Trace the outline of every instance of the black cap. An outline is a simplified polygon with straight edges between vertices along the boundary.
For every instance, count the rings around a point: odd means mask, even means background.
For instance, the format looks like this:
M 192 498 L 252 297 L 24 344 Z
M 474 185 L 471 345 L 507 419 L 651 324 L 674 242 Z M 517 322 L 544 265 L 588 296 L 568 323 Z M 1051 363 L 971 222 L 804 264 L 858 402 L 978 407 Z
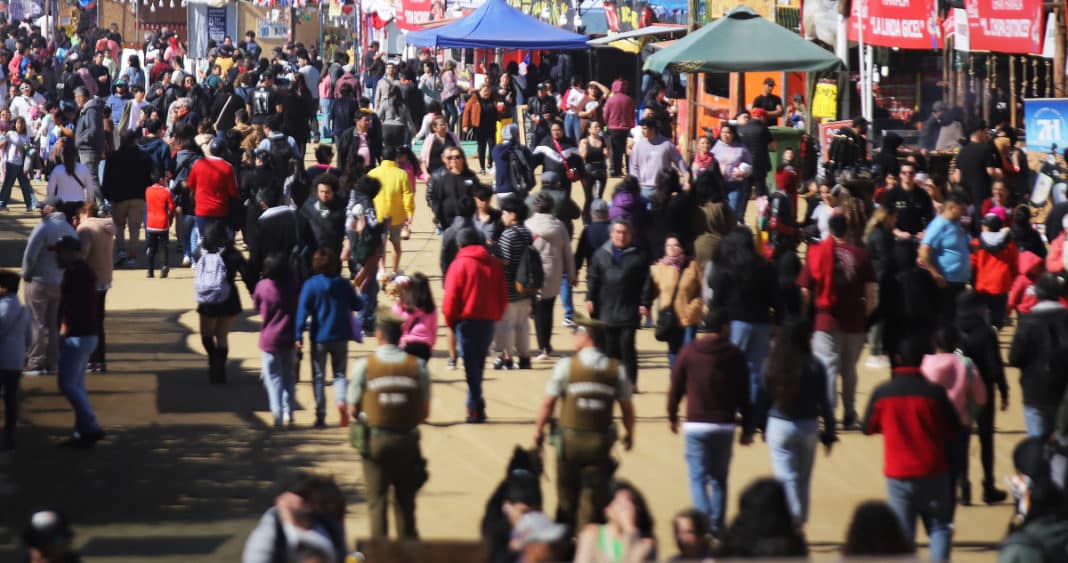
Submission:
M 763 83 L 766 85 L 770 86 L 774 86 L 776 84 L 775 83 L 774 79 L 770 78 L 766 78 Z

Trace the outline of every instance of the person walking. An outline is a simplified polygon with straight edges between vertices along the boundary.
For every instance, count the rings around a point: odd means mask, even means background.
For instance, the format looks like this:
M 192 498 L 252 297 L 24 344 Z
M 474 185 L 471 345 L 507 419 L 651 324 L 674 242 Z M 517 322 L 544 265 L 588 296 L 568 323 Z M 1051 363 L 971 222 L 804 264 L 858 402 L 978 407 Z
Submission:
M 24 294 L 33 324 L 34 341 L 27 354 L 25 376 L 38 376 L 56 372 L 59 359 L 59 341 L 58 311 L 63 271 L 53 250 L 60 239 L 66 237 L 77 239 L 77 233 L 61 209 L 64 205 L 63 201 L 54 197 L 48 197 L 41 208 L 41 222 L 30 232 L 22 260 L 21 277 L 26 283 Z
M 625 169 L 623 165 L 627 147 L 627 140 L 634 125 L 635 104 L 633 98 L 626 93 L 627 85 L 625 80 L 618 78 L 611 83 L 611 93 L 605 102 L 602 115 L 605 121 L 610 149 L 610 166 L 609 173 L 612 178 L 619 177 Z
M 1028 436 L 1046 439 L 1053 432 L 1055 417 L 1068 383 L 1068 370 L 1062 362 L 1068 352 L 1068 311 L 1061 301 L 1065 294 L 1064 279 L 1056 275 L 1044 272 L 1033 288 L 1038 301 L 1029 314 L 1021 315 L 1008 355 L 1008 365 L 1019 368 L 1021 376 L 1020 381 L 1023 393 L 1024 421 Z
M 964 193 L 952 192 L 946 196 L 942 213 L 931 221 L 924 232 L 920 245 L 918 259 L 932 274 L 939 289 L 937 298 L 939 323 L 951 323 L 955 315 L 955 300 L 970 280 L 972 271 L 970 238 L 961 224 L 961 220 L 967 209 L 968 204 Z
M 801 525 L 807 522 L 810 511 L 810 486 L 817 445 L 821 442 L 827 455 L 831 453 L 836 437 L 834 414 L 826 390 L 827 380 L 823 364 L 813 355 L 811 347 L 811 330 L 806 320 L 790 319 L 782 326 L 770 355 L 756 404 L 756 419 L 763 427 L 765 440 L 768 442 L 774 474 L 785 488 L 793 517 Z M 823 421 L 823 431 L 819 425 L 820 417 Z
M 394 252 L 392 266 L 392 272 L 400 272 L 402 231 L 407 229 L 413 217 L 415 208 L 414 199 L 414 190 L 407 172 L 398 166 L 400 153 L 396 147 L 388 145 L 383 149 L 381 164 L 366 174 L 380 182 L 381 188 L 374 200 L 378 220 L 383 223 Z
M 96 317 L 98 324 L 96 330 L 98 337 L 97 345 L 89 359 L 89 371 L 95 374 L 107 372 L 105 331 L 106 295 L 112 284 L 114 264 L 113 259 L 115 236 L 115 226 L 111 219 L 98 216 L 98 210 L 95 202 L 87 202 L 82 208 L 76 222 L 76 231 L 81 243 L 81 256 L 93 270 L 97 281 Z
M 493 147 L 491 153 L 495 175 L 495 179 L 493 187 L 499 202 L 506 198 L 518 195 L 521 199 L 525 199 L 526 195 L 535 185 L 533 170 L 535 166 L 535 157 L 529 148 L 519 142 L 518 125 L 510 124 L 503 127 L 501 131 L 502 142 Z
M 398 344 L 405 352 L 425 361 L 429 361 L 436 342 L 438 325 L 437 310 L 427 276 L 419 271 L 407 276 L 398 276 L 402 281 L 400 298 L 391 311 L 402 320 L 402 335 Z
M 103 111 L 104 103 L 102 98 L 91 97 L 88 90 L 84 87 L 79 87 L 74 89 L 74 100 L 78 109 L 78 114 L 76 122 L 75 146 L 77 150 L 78 160 L 91 171 L 90 182 L 84 187 L 95 195 L 100 193 L 96 174 L 105 151 L 105 135 L 103 119 Z
M 351 283 L 341 277 L 338 253 L 328 248 L 321 248 L 315 251 L 312 260 L 312 271 L 315 275 L 304 282 L 300 292 L 296 320 L 296 349 L 303 349 L 303 333 L 308 330 L 312 354 L 313 390 L 316 404 L 314 428 L 325 428 L 326 406 L 325 380 L 328 370 L 332 375 L 340 427 L 349 427 L 349 411 L 345 408 L 348 341 L 353 339 L 352 312 L 361 310 L 364 304 Z
M 688 182 L 688 176 L 684 173 L 689 169 L 686 160 L 671 141 L 658 133 L 656 122 L 651 119 L 644 119 L 639 122 L 641 137 L 634 145 L 630 153 L 629 162 L 629 173 L 637 178 L 641 189 L 641 196 L 649 201 L 656 192 L 657 176 L 664 170 L 674 165 Z
M 553 438 L 557 448 L 557 521 L 567 525 L 573 530 L 582 530 L 586 525 L 597 521 L 597 511 L 606 504 L 615 465 L 610 453 L 618 435 L 613 420 L 614 406 L 619 403 L 624 430 L 621 442 L 626 451 L 631 451 L 634 441 L 635 413 L 625 369 L 618 360 L 609 359 L 602 351 L 606 336 L 604 323 L 579 319 L 574 330 L 576 355 L 559 360 L 555 365 L 535 422 L 534 443 L 540 448 L 545 439 L 545 429 L 558 401 L 562 403 L 558 421 L 559 428 Z
M 744 222 L 744 211 L 749 197 L 748 178 L 753 174 L 753 157 L 748 147 L 739 139 L 737 126 L 731 124 L 727 124 L 721 127 L 719 141 L 712 147 L 711 154 L 718 165 L 725 185 L 730 208 L 739 221 Z
M 533 242 L 533 236 L 525 224 L 527 212 L 527 206 L 517 198 L 508 198 L 501 203 L 501 223 L 503 230 L 493 249 L 495 255 L 503 264 L 504 283 L 507 289 L 507 305 L 502 317 L 495 325 L 495 343 L 498 355 L 493 365 L 494 369 L 530 369 L 531 365 L 529 346 L 529 319 L 533 305 L 531 296 L 525 292 L 520 292 L 516 284 L 516 279 L 521 260 Z
M 4 420 L 3 432 L 0 436 L 0 452 L 16 449 L 16 427 L 18 419 L 18 403 L 19 385 L 23 370 L 26 353 L 33 342 L 34 337 L 29 309 L 19 302 L 18 293 L 21 277 L 14 271 L 0 270 L 0 392 L 3 396 Z
M 855 399 L 857 380 L 856 366 L 866 338 L 866 320 L 877 305 L 875 275 L 871 262 L 864 251 L 844 240 L 848 226 L 844 215 L 834 215 L 829 219 L 830 237 L 811 248 L 804 269 L 797 280 L 802 292 L 803 310 L 814 310 L 813 352 L 825 366 L 828 381 L 827 392 L 833 409 L 837 404 L 837 379 L 840 373 L 842 379 L 843 429 L 854 429 L 857 422 Z
M 93 174 L 87 166 L 77 160 L 78 154 L 73 144 L 67 141 L 63 145 L 63 161 L 61 166 L 56 166 L 49 176 L 46 192 L 46 197 L 58 199 L 64 203 L 62 211 L 70 217 L 76 216 L 83 203 L 87 201 L 96 201 L 99 195 L 95 188 Z
M 64 236 L 55 242 L 56 259 L 63 272 L 58 311 L 59 333 L 62 339 L 60 344 L 58 378 L 59 389 L 71 405 L 75 415 L 75 427 L 72 435 L 62 445 L 77 448 L 90 448 L 105 437 L 90 403 L 85 379 L 89 358 L 97 346 L 97 281 L 92 269 L 81 257 L 81 243 L 77 237 Z
M 141 256 L 139 247 L 141 226 L 146 216 L 146 190 L 152 183 L 153 165 L 148 155 L 136 145 L 141 134 L 137 128 L 124 133 L 119 149 L 105 160 L 102 189 L 104 196 L 112 205 L 111 213 L 116 233 L 116 243 L 119 261 L 136 263 L 137 257 Z M 129 237 L 129 244 L 127 244 L 127 232 Z
M 473 130 L 477 144 L 477 152 L 480 168 L 479 175 L 486 176 L 486 154 L 493 145 L 496 133 L 496 123 L 498 119 L 495 95 L 488 81 L 481 86 L 478 92 L 472 95 L 464 106 L 462 117 L 462 126 L 465 134 Z
M 482 383 L 485 359 L 493 338 L 494 324 L 502 318 L 508 302 L 504 271 L 500 261 L 491 255 L 485 245 L 483 236 L 474 229 L 464 229 L 457 236 L 460 249 L 445 274 L 445 286 L 442 301 L 442 312 L 447 326 L 456 332 L 460 344 L 468 390 L 466 404 L 468 423 L 482 423 L 486 421 L 486 409 L 482 391 Z
M 264 261 L 262 275 L 252 294 L 253 306 L 263 319 L 259 335 L 258 344 L 262 354 L 261 378 L 267 393 L 269 405 L 275 428 L 281 428 L 284 423 L 293 424 L 293 416 L 296 408 L 295 389 L 298 368 L 293 339 L 298 294 L 296 278 L 290 269 L 286 255 L 269 254 Z
M 442 156 L 444 167 L 433 173 L 428 181 L 426 191 L 426 201 L 433 214 L 436 227 L 442 230 L 448 229 L 453 224 L 453 220 L 458 213 L 459 202 L 464 198 L 472 198 L 479 183 L 478 177 L 468 168 L 465 156 L 462 149 L 458 145 L 443 149 Z
M 450 130 L 445 117 L 434 117 L 429 126 L 430 134 L 424 138 L 420 154 L 420 163 L 428 176 L 432 177 L 437 171 L 443 169 L 446 165 L 444 158 L 444 152 L 448 147 L 460 147 L 460 141 Z
M 388 534 L 387 507 L 391 487 L 393 491 L 394 512 L 398 539 L 418 539 L 415 496 L 428 478 L 425 460 L 422 456 L 418 426 L 426 421 L 430 413 L 430 379 L 425 360 L 407 353 L 399 347 L 403 331 L 401 319 L 390 314 L 378 313 L 375 331 L 378 346 L 373 353 L 355 362 L 347 398 L 349 413 L 358 422 L 352 433 L 363 434 L 358 441 L 363 469 L 372 538 L 386 538 Z
M 231 205 L 239 205 L 236 175 L 231 164 L 222 158 L 226 150 L 224 141 L 217 139 L 210 144 L 210 155 L 195 161 L 190 168 L 187 182 L 189 191 L 193 198 L 196 229 L 204 238 L 209 224 L 216 224 L 226 227 Z
M 533 303 L 533 314 L 538 347 L 540 353 L 535 359 L 541 361 L 550 359 L 553 352 L 551 341 L 553 326 L 553 316 L 556 299 L 560 292 L 562 283 L 578 283 L 575 273 L 575 263 L 568 231 L 564 223 L 552 215 L 555 204 L 554 198 L 543 190 L 534 197 L 534 214 L 524 222 L 533 239 L 533 246 L 539 252 L 544 273 L 544 283 Z
M 144 191 L 145 211 L 146 257 L 147 277 L 152 278 L 154 274 L 157 253 L 162 250 L 160 277 L 165 279 L 169 273 L 169 231 L 176 214 L 176 205 L 171 191 L 160 183 L 157 173 L 154 169 L 150 174 L 157 179 Z
M 685 456 L 689 477 L 689 484 L 694 506 L 710 519 L 712 535 L 720 536 L 725 530 L 728 492 L 727 485 L 737 418 L 741 416 L 742 431 L 738 442 L 745 447 L 753 442 L 754 422 L 749 395 L 749 375 L 744 353 L 729 341 L 729 322 L 725 311 L 714 309 L 706 316 L 706 334 L 682 348 L 671 371 L 671 382 L 668 393 L 667 411 L 670 428 L 674 435 L 679 431 L 679 403 L 686 398 L 686 421 L 682 426 L 685 442 Z
M 0 149 L 4 153 L 5 172 L 3 183 L 0 187 L 0 210 L 6 210 L 8 201 L 15 182 L 18 181 L 27 212 L 32 212 L 37 206 L 37 201 L 28 176 L 26 172 L 25 161 L 31 142 L 25 117 L 17 117 L 14 121 L 12 128 L 0 138 Z
M 623 361 L 631 385 L 637 390 L 638 364 L 635 336 L 641 317 L 648 316 L 648 310 L 640 304 L 642 290 L 650 273 L 643 253 L 632 244 L 632 232 L 630 223 L 626 219 L 618 218 L 612 222 L 609 241 L 596 250 L 590 259 L 587 274 L 587 291 L 586 312 L 592 317 L 606 324 L 605 352 L 609 357 Z
M 695 262 L 685 254 L 681 239 L 677 234 L 667 234 L 664 243 L 664 256 L 652 266 L 643 293 L 642 303 L 648 310 L 658 298 L 661 308 L 658 314 L 658 326 L 668 326 L 667 338 L 669 367 L 673 365 L 681 348 L 695 338 L 704 304 L 701 294 L 702 276 Z M 667 323 L 659 317 L 666 314 L 672 321 Z

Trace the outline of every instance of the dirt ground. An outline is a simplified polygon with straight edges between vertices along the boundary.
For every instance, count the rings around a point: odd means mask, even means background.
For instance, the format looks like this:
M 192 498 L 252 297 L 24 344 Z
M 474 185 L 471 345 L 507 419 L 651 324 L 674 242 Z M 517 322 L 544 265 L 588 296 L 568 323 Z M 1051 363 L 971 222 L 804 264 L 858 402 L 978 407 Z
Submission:
M 336 427 L 337 411 L 328 412 L 328 429 L 314 430 L 309 362 L 302 362 L 295 429 L 272 430 L 266 395 L 259 380 L 260 354 L 256 345 L 259 320 L 243 287 L 240 294 L 245 309 L 231 334 L 230 381 L 225 387 L 208 385 L 205 356 L 198 338 L 190 269 L 175 267 L 169 279 L 146 279 L 143 269 L 118 270 L 107 298 L 108 374 L 88 376 L 91 401 L 109 437 L 90 452 L 56 447 L 73 425 L 72 411 L 58 392 L 54 377 L 23 377 L 18 451 L 0 458 L 0 561 L 14 561 L 21 531 L 32 509 L 47 506 L 63 507 L 76 525 L 76 544 L 89 561 L 237 561 L 247 535 L 278 491 L 278 484 L 299 471 L 333 474 L 348 495 L 347 531 L 349 539 L 365 537 L 369 527 L 361 491 L 362 475 L 357 455 L 347 446 L 347 432 Z M 423 537 L 476 540 L 485 501 L 501 479 L 513 446 L 532 444 L 532 424 L 553 362 L 536 362 L 532 371 L 486 371 L 487 425 L 464 425 L 465 384 L 462 370 L 446 369 L 443 328 L 430 368 L 434 382 L 430 421 L 422 430 L 424 454 L 429 461 L 430 480 L 418 496 L 418 526 Z M 646 494 L 655 518 L 661 558 L 675 554 L 670 516 L 690 503 L 681 437 L 669 433 L 665 407 L 668 375 L 665 345 L 654 340 L 650 329 L 638 332 L 642 393 L 635 398 L 638 423 L 632 452 L 617 451 L 620 477 L 631 480 Z M 814 472 L 811 515 L 806 531 L 815 560 L 835 560 L 854 507 L 863 500 L 885 498 L 881 439 L 847 431 L 828 458 L 820 453 Z M 966 507 L 958 511 L 953 553 L 957 561 L 991 561 L 1012 512 L 1010 504 Z M 440 237 L 434 236 L 420 183 L 412 239 L 404 243 L 402 269 L 427 273 L 438 289 Z M 1011 449 L 1024 435 L 1017 371 L 1008 370 L 1012 393 L 1011 409 L 997 414 L 997 470 L 1000 480 L 1011 471 Z M 734 514 L 741 489 L 755 478 L 771 474 L 768 448 L 759 440 L 750 447 L 735 447 L 730 480 L 730 516 Z M 26 236 L 38 219 L 15 205 L 0 217 L 0 267 L 18 268 Z M 862 367 L 857 404 L 863 408 L 872 387 L 889 375 Z M 570 335 L 559 325 L 563 313 L 558 308 L 553 346 L 563 354 L 571 349 Z M 547 511 L 556 509 L 552 462 L 543 483 Z M 972 444 L 971 477 L 977 498 L 981 477 L 977 443 Z M 350 359 L 362 356 L 373 348 L 371 341 L 350 345 Z M 585 291 L 580 283 L 574 301 L 582 304 Z

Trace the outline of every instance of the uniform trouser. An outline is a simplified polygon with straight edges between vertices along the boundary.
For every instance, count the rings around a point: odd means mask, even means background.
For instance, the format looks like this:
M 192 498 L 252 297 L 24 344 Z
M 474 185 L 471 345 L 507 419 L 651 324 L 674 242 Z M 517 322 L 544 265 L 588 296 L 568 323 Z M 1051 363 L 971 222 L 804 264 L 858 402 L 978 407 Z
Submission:
M 139 253 L 140 232 L 145 213 L 146 202 L 142 199 L 132 199 L 112 204 L 112 217 L 116 232 L 116 245 L 119 251 L 127 252 L 130 257 L 137 257 Z M 129 231 L 129 245 L 127 248 L 126 237 L 126 230 Z
M 59 351 L 58 320 L 58 308 L 60 297 L 60 286 L 31 281 L 25 284 L 25 300 L 30 312 L 35 338 L 28 353 L 27 366 L 28 370 L 44 370 L 55 371 L 58 365 Z
M 615 464 L 610 455 L 614 437 L 609 433 L 564 430 L 557 456 L 557 496 L 558 500 L 557 521 L 572 526 L 572 530 L 580 530 L 587 524 L 600 521 L 603 508 L 608 503 L 609 489 Z
M 418 432 L 403 434 L 372 430 L 368 453 L 362 461 L 364 473 L 365 487 L 371 523 L 371 537 L 376 538 L 388 537 L 387 502 L 389 498 L 389 488 L 393 487 L 394 505 L 394 517 L 397 527 L 397 538 L 418 538 L 415 515 L 415 496 L 421 484 L 422 459 Z

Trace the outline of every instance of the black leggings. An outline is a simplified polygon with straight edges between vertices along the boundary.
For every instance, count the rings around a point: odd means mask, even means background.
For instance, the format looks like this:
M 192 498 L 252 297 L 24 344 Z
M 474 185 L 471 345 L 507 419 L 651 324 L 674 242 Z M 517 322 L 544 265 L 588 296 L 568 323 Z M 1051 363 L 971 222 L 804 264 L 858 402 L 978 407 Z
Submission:
M 623 129 L 612 129 L 608 131 L 608 139 L 611 149 L 611 174 L 616 175 L 627 172 L 624 166 L 624 156 L 626 152 L 626 141 L 629 136 L 629 130 Z
M 477 152 L 480 169 L 485 170 L 487 154 L 494 144 L 495 138 L 495 129 L 488 130 L 476 129 Z
M 147 266 L 148 272 L 153 272 L 155 268 L 155 257 L 160 247 L 162 247 L 163 256 L 162 259 L 162 266 L 167 267 L 169 263 L 169 233 L 166 231 L 161 232 L 151 231 L 146 231 L 146 246 Z
M 584 224 L 588 224 L 591 220 L 590 213 L 590 207 L 593 199 L 604 199 L 607 177 L 607 169 L 603 166 L 595 166 L 587 165 L 582 181 L 582 184 L 585 198 L 582 210 L 582 219 Z M 600 184 L 599 193 L 593 193 L 594 188 L 598 181 Z
M 15 433 L 18 411 L 18 391 L 21 374 L 18 370 L 0 370 L 0 392 L 3 396 L 4 421 L 3 439 L 0 443 L 0 447 L 14 446 Z
M 105 305 L 107 290 L 97 291 L 97 307 L 98 323 L 97 327 L 98 331 L 98 343 L 89 360 L 90 363 L 106 364 L 106 352 L 105 331 L 104 327 L 105 319 Z
M 553 326 L 553 318 L 554 308 L 556 297 L 545 299 L 535 299 L 533 303 L 532 313 L 534 320 L 538 347 L 541 351 L 552 352 L 551 341 Z
M 994 426 L 997 401 L 993 384 L 986 384 L 988 401 L 981 407 L 976 419 L 980 448 L 980 456 L 984 478 L 984 486 L 991 486 L 995 485 L 994 460 Z M 967 458 L 964 462 L 964 475 L 967 476 Z

